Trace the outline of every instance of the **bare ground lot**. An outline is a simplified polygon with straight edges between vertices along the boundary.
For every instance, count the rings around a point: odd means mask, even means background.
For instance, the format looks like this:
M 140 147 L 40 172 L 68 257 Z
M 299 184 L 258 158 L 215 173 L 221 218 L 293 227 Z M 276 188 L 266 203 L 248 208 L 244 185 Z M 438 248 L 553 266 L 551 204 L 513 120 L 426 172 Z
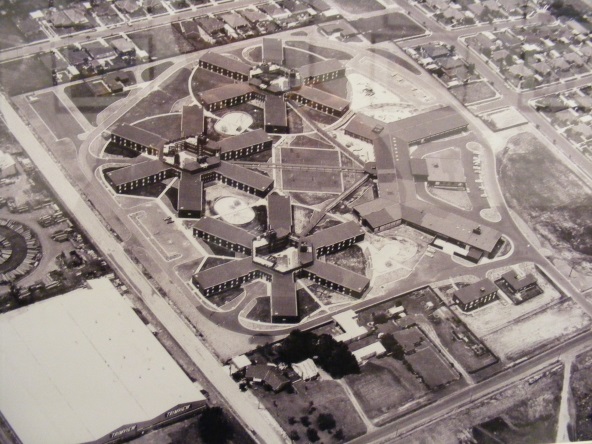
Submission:
M 372 43 L 377 43 L 420 35 L 426 31 L 424 29 L 405 15 L 397 12 L 391 12 L 391 13 L 379 15 L 367 18 L 362 18 L 350 23 Z
M 575 267 L 576 271 L 592 279 L 592 227 L 589 222 L 592 218 L 592 192 L 575 175 L 572 171 L 550 152 L 548 148 L 530 133 L 522 133 L 510 139 L 506 148 L 498 156 L 498 173 L 500 184 L 508 205 L 533 229 L 545 246 L 553 251 L 553 262 L 564 261 Z M 525 172 L 537 172 L 529 175 L 525 181 Z
M 366 428 L 342 387 L 335 381 L 315 380 L 317 381 L 298 382 L 293 385 L 297 393 L 291 394 L 286 391 L 275 394 L 259 388 L 253 389 L 254 393 L 261 401 L 266 408 L 275 418 L 283 429 L 287 431 L 296 430 L 301 437 L 306 437 L 306 431 L 307 427 L 302 424 L 301 418 L 305 416 L 314 424 L 319 413 L 331 413 L 335 416 L 336 424 L 335 430 L 342 429 L 346 442 L 367 432 Z M 319 431 L 320 441 L 328 443 L 336 442 L 333 437 L 326 432 Z M 290 418 L 296 420 L 295 424 L 290 424 Z M 316 409 L 310 414 L 311 406 Z
M 359 246 L 355 245 L 351 247 L 336 253 L 332 254 L 326 256 L 326 262 L 332 264 L 342 267 L 362 275 L 366 275 L 366 259 L 362 250 Z
M 579 441 L 592 440 L 592 421 L 589 420 L 592 413 L 592 394 L 590 390 L 592 386 L 592 349 L 577 356 L 572 366 L 572 371 L 570 381 L 572 393 L 575 403 L 576 413 L 575 422 L 573 416 L 571 419 L 574 426 L 572 441 Z
M 53 81 L 51 72 L 45 66 L 51 66 L 52 55 L 47 53 L 29 57 L 18 59 L 0 64 L 0 78 L 2 82 L 2 86 L 9 96 L 13 96 L 22 94 L 53 86 Z
M 74 118 L 70 112 L 60 100 L 53 92 L 48 92 L 37 96 L 39 100 L 31 104 L 31 105 L 44 121 L 56 138 L 58 140 L 64 138 L 70 138 L 76 145 L 77 141 L 75 136 L 85 131 Z
M 489 99 L 496 97 L 496 91 L 486 82 L 475 82 L 464 85 L 460 85 L 449 88 L 449 90 L 459 101 L 465 105 Z

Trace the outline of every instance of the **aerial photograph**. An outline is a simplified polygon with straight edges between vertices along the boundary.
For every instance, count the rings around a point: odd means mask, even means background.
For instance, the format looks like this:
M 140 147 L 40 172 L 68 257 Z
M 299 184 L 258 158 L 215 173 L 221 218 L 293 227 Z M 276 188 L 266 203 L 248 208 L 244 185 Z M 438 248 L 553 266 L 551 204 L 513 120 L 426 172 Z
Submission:
M 592 442 L 592 0 L 0 0 L 0 444 L 309 444 L 522 444 Z

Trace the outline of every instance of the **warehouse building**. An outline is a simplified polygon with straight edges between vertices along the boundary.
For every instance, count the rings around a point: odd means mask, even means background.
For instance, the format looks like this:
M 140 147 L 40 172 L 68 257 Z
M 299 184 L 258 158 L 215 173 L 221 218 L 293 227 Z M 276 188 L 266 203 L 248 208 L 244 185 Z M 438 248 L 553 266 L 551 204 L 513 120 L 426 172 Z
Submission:
M 10 377 L 10 383 L 0 384 L 0 411 L 23 444 L 62 444 L 67 442 L 107 444 L 131 440 L 156 427 L 187 418 L 205 408 L 206 401 L 198 384 L 191 381 L 107 278 L 88 281 L 89 288 L 83 288 L 0 315 L 0 355 L 0 374 Z

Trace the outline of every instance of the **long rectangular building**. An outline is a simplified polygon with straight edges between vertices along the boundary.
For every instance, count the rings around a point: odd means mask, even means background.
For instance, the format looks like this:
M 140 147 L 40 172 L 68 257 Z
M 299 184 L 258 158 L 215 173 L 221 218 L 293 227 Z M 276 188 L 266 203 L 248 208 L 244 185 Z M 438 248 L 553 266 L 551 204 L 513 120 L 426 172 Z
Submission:
M 120 146 L 128 148 L 138 152 L 154 156 L 158 156 L 166 144 L 166 140 L 160 136 L 149 131 L 124 123 L 115 128 L 111 132 L 111 142 L 112 142 Z
M 231 160 L 273 148 L 272 147 L 273 141 L 267 134 L 265 130 L 261 129 L 257 129 L 253 131 L 248 131 L 236 136 L 227 138 L 212 144 L 215 148 L 219 149 L 221 160 Z
M 208 217 L 203 217 L 193 225 L 193 233 L 195 237 L 202 239 L 233 251 L 243 253 L 248 255 L 251 254 L 254 236 L 247 231 L 225 222 L 221 220 Z
M 230 84 L 208 90 L 198 94 L 198 98 L 206 110 L 213 111 L 245 103 L 256 98 L 263 99 L 265 98 L 252 87 L 252 86 L 247 83 L 239 83 L 235 84 Z
M 249 258 L 236 260 L 214 267 L 199 272 L 194 275 L 192 279 L 195 286 L 206 296 L 210 296 L 229 289 L 238 287 L 251 280 L 262 277 L 262 273 L 258 266 Z
M 365 236 L 365 232 L 356 222 L 350 221 L 317 232 L 305 238 L 306 241 L 312 243 L 317 257 L 328 254 L 337 252 L 363 240 Z
M 111 171 L 105 174 L 105 178 L 117 193 L 122 193 L 136 189 L 136 188 L 160 181 L 178 175 L 178 171 L 162 162 L 158 159 L 151 160 L 131 165 L 115 170 Z
M 461 288 L 457 290 L 453 293 L 453 299 L 463 311 L 472 311 L 497 299 L 497 294 L 498 288 L 490 279 L 485 279 Z
M 277 323 L 297 323 L 299 319 L 298 304 L 297 299 L 295 278 L 293 273 L 282 274 L 274 273 L 271 284 L 271 314 L 272 322 Z
M 293 220 L 291 200 L 289 196 L 283 196 L 277 193 L 268 194 L 268 229 L 274 230 L 279 235 L 292 233 L 293 225 Z
M 315 261 L 312 265 L 302 270 L 302 274 L 307 278 L 319 284 L 342 293 L 356 297 L 360 297 L 366 290 L 369 286 L 370 280 L 364 276 L 359 274 L 335 265 L 319 261 Z
M 235 80 L 244 81 L 248 80 L 251 66 L 241 61 L 213 52 L 207 52 L 199 59 L 199 66 L 205 69 L 233 79 Z
M 203 193 L 204 195 L 203 184 L 200 175 L 193 175 L 183 172 L 179 183 L 177 205 L 178 218 L 201 218 L 203 211 Z
M 290 93 L 290 98 L 297 102 L 310 107 L 321 112 L 331 115 L 340 117 L 348 111 L 350 102 L 340 97 L 326 92 L 319 89 L 306 86 L 302 86 L 299 90 Z
M 263 62 L 271 63 L 281 65 L 283 65 L 284 61 L 284 52 L 283 43 L 281 39 L 273 38 L 262 38 L 262 58 Z
M 272 178 L 240 166 L 235 164 L 231 164 L 223 161 L 220 166 L 216 171 L 217 179 L 224 183 L 246 192 L 260 196 L 265 196 L 273 187 L 274 182 Z
M 362 140 L 368 143 L 372 143 L 378 138 L 385 128 L 386 124 L 374 118 L 361 114 L 356 114 L 347 124 L 344 129 L 346 135 Z
M 278 133 L 283 134 L 289 132 L 288 121 L 288 117 L 286 103 L 283 96 L 277 96 L 269 94 L 266 98 L 264 105 L 264 113 L 265 131 L 269 133 Z
M 459 133 L 467 129 L 468 123 L 461 115 L 452 108 L 448 106 L 428 112 L 393 122 L 389 124 L 389 130 L 411 145 L 424 143 L 436 139 Z
M 345 77 L 345 66 L 338 60 L 332 59 L 321 61 L 300 67 L 299 70 L 303 84 L 308 85 L 333 80 L 340 78 Z
M 181 131 L 182 138 L 196 137 L 204 134 L 205 130 L 205 120 L 203 108 L 195 105 L 191 106 L 184 106 L 182 110 Z

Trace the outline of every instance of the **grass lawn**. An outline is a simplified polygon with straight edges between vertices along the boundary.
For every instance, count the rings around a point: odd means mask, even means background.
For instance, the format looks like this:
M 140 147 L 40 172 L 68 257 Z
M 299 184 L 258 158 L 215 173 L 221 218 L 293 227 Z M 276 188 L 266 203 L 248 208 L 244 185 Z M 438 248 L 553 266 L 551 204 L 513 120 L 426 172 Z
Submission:
M 276 394 L 257 388 L 254 392 L 268 410 L 288 433 L 292 430 L 296 430 L 301 437 L 305 439 L 306 435 L 306 427 L 300 421 L 300 417 L 307 416 L 314 428 L 319 413 L 332 413 L 336 421 L 336 430 L 342 429 L 345 437 L 346 442 L 367 432 L 363 422 L 355 410 L 343 389 L 337 381 L 317 381 L 299 382 L 293 385 L 297 393 L 290 394 L 285 391 Z M 321 442 L 329 443 L 335 441 L 328 433 L 319 431 Z M 297 420 L 294 424 L 290 424 L 290 418 Z M 316 410 L 309 414 L 312 405 Z
M 366 275 L 366 259 L 362 250 L 359 246 L 355 245 L 334 254 L 326 255 L 326 262 L 333 264 L 363 275 Z
M 246 316 L 249 319 L 262 322 L 271 322 L 271 298 L 267 296 L 265 297 L 260 297 L 256 299 L 256 304 L 249 312 Z
M 297 164 L 319 166 L 339 166 L 339 153 L 334 150 L 316 150 L 293 148 L 281 148 L 281 155 L 282 163 L 289 164 Z
M 9 96 L 13 96 L 22 94 L 53 86 L 53 81 L 51 72 L 46 68 L 51 62 L 52 55 L 48 53 L 44 54 L 18 59 L 0 64 L 0 77 L 2 80 L 2 85 L 4 89 Z
M 379 15 L 367 18 L 362 18 L 350 23 L 372 43 L 377 43 L 420 35 L 424 33 L 424 29 L 404 14 L 396 12 Z
M 354 14 L 360 14 L 364 13 L 378 11 L 386 8 L 376 0 L 340 0 L 338 3 L 339 8 L 342 9 L 346 12 Z
M 143 99 L 118 120 L 118 123 L 132 123 L 157 114 L 166 114 L 170 112 L 173 105 L 179 99 L 159 89 L 156 89 Z
M 325 141 L 315 138 L 308 136 L 303 135 L 295 136 L 290 145 L 294 147 L 313 148 L 318 148 L 333 149 L 333 146 Z
M 39 100 L 31 104 L 57 139 L 68 138 L 72 139 L 76 144 L 76 135 L 85 131 L 74 118 L 68 109 L 53 92 L 38 95 Z
M 97 124 L 96 117 L 97 119 L 98 114 L 117 101 L 128 96 L 129 91 L 124 91 L 119 93 L 100 96 L 96 97 L 86 82 L 82 82 L 64 88 L 64 92 L 69 96 L 72 101 L 80 111 L 92 125 L 96 126 Z
M 229 78 L 213 72 L 206 70 L 202 68 L 198 68 L 194 73 L 191 80 L 191 88 L 195 97 L 199 93 L 218 87 L 229 84 L 234 82 Z
M 219 307 L 221 307 L 235 299 L 237 297 L 241 295 L 245 291 L 240 287 L 238 288 L 233 288 L 214 295 L 209 297 L 208 300 L 212 303 Z
M 0 50 L 22 45 L 27 42 L 22 35 L 9 16 L 0 16 Z
M 147 82 L 145 81 L 150 81 L 158 77 L 160 74 L 173 65 L 173 62 L 164 62 L 145 69 L 141 74 L 142 81 Z
M 488 99 L 494 98 L 496 94 L 495 90 L 486 82 L 474 82 L 464 85 L 460 85 L 450 88 L 449 91 L 461 102 L 466 105 Z
M 569 168 L 554 155 L 546 146 L 530 133 L 522 133 L 510 139 L 504 151 L 498 155 L 500 184 L 507 203 L 535 232 L 546 245 L 554 251 L 556 259 L 562 259 L 575 266 L 577 271 L 592 275 L 592 228 L 590 224 L 592 217 L 592 193 Z M 528 175 L 527 181 L 524 175 L 525 171 L 537 173 Z
M 312 206 L 320 204 L 330 199 L 334 199 L 336 195 L 325 193 L 313 193 L 315 194 L 305 193 L 293 192 L 289 194 L 294 198 L 296 202 L 306 205 L 310 205 Z
M 175 140 L 181 137 L 181 114 L 171 114 L 169 115 L 163 115 L 151 118 L 135 124 L 135 126 L 159 135 L 166 140 Z
M 320 83 L 313 86 L 321 90 L 345 99 L 347 98 L 347 91 L 348 81 L 346 77 Z
M 201 271 L 203 271 L 226 263 L 230 261 L 230 259 L 227 259 L 215 257 L 210 257 L 206 258 L 200 270 Z
M 342 190 L 342 184 L 341 173 L 338 171 L 332 172 L 308 171 L 304 171 L 293 169 L 285 169 L 282 173 L 282 186 L 285 190 L 294 191 L 319 191 L 323 193 L 340 193 Z
M 350 375 L 346 376 L 346 380 L 363 409 L 369 418 L 376 418 L 385 413 L 391 410 L 401 406 L 413 400 L 414 394 L 403 383 L 397 372 L 380 364 L 384 361 L 393 360 L 390 356 L 379 360 L 374 360 L 363 366 L 361 374 L 357 375 Z M 409 373 L 402 365 L 401 368 L 404 372 Z
M 313 54 L 296 49 L 294 48 L 286 47 L 284 48 L 285 62 L 285 66 L 289 68 L 299 68 L 303 66 L 324 60 L 320 57 L 316 56 Z
M 320 306 L 312 296 L 304 289 L 299 289 L 297 291 L 298 311 L 299 309 L 300 318 L 303 319 L 318 310 Z

